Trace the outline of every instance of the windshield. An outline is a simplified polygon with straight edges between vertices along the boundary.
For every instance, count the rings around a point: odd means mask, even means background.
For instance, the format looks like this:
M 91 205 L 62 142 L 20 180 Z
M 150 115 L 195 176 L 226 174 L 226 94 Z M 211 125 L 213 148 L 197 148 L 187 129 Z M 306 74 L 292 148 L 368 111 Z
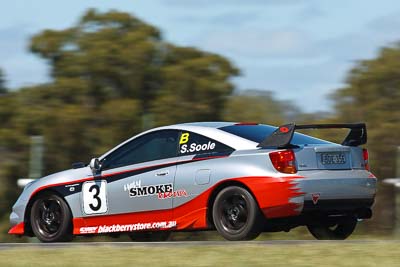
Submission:
M 232 125 L 219 128 L 219 129 L 227 132 L 241 137 L 258 143 L 262 142 L 265 138 L 272 134 L 277 128 L 277 127 L 266 125 L 259 124 L 257 125 Z M 295 145 L 318 144 L 333 144 L 330 142 L 326 141 L 313 137 L 299 133 L 294 133 L 293 138 L 291 144 Z

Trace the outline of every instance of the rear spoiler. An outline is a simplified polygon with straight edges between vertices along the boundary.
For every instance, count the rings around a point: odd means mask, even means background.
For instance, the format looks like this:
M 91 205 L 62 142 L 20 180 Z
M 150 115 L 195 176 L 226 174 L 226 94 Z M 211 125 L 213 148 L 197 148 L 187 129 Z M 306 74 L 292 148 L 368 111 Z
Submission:
M 367 142 L 367 138 L 366 123 L 333 124 L 320 124 L 298 125 L 291 123 L 279 127 L 269 136 L 264 139 L 257 147 L 266 148 L 283 148 L 290 147 L 294 132 L 298 129 L 321 129 L 342 128 L 346 128 L 351 129 L 347 136 L 342 143 L 342 145 L 347 146 L 359 146 L 364 144 Z

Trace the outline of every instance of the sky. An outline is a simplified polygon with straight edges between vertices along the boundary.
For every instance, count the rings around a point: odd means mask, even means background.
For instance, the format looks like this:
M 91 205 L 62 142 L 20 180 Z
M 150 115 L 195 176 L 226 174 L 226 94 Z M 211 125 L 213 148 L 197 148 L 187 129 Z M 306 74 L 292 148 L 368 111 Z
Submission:
M 88 8 L 95 8 L 101 11 L 116 10 L 127 12 L 161 29 L 164 39 L 177 45 L 194 47 L 223 55 L 241 70 L 241 76 L 233 79 L 237 90 L 256 89 L 273 91 L 275 97 L 281 100 L 290 100 L 307 112 L 332 111 L 332 103 L 328 97 L 336 90 L 345 86 L 346 73 L 360 60 L 371 59 L 377 56 L 380 48 L 396 44 L 400 39 L 400 1 L 396 0 L 247 0 L 149 0 L 145 1 L 123 0 L 73 0 L 65 1 L 43 0 L 14 0 L 2 2 L 0 13 L 0 67 L 5 73 L 8 87 L 13 89 L 50 81 L 48 64 L 42 59 L 28 51 L 29 41 L 32 36 L 45 29 L 63 29 L 73 26 Z

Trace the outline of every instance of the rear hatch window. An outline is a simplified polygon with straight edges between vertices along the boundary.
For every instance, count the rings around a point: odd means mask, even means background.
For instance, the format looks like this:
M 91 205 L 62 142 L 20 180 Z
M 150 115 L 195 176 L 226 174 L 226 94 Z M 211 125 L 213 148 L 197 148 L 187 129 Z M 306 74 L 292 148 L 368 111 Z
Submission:
M 318 169 L 331 170 L 342 170 L 354 168 L 360 168 L 362 156 L 362 149 L 357 147 L 352 148 L 338 145 L 338 144 L 326 141 L 310 136 L 295 132 L 291 144 L 299 146 L 301 148 L 295 150 L 298 170 L 314 170 Z M 272 126 L 257 124 L 259 125 L 232 125 L 219 128 L 219 129 L 252 141 L 259 143 L 272 134 L 277 128 Z
M 219 128 L 219 129 L 227 132 L 241 137 L 258 143 L 262 142 L 265 138 L 272 134 L 277 128 L 273 126 L 260 124 L 256 125 L 232 125 Z M 313 137 L 299 133 L 295 132 L 292 140 L 290 144 L 297 145 L 322 144 L 333 144 L 333 143 L 326 141 Z

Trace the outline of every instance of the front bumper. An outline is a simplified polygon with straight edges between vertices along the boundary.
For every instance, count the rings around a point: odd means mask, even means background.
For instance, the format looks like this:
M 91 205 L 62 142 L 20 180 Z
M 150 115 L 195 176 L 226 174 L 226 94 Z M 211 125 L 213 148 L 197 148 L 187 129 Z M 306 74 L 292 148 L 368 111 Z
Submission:
M 22 222 L 12 227 L 8 232 L 8 234 L 17 235 L 24 235 L 25 231 L 25 227 L 24 222 Z
M 25 229 L 24 220 L 25 210 L 28 202 L 24 196 L 23 192 L 12 208 L 12 211 L 10 215 L 10 222 L 11 228 L 8 233 L 11 234 L 19 235 L 23 235 L 25 234 L 24 227 Z

